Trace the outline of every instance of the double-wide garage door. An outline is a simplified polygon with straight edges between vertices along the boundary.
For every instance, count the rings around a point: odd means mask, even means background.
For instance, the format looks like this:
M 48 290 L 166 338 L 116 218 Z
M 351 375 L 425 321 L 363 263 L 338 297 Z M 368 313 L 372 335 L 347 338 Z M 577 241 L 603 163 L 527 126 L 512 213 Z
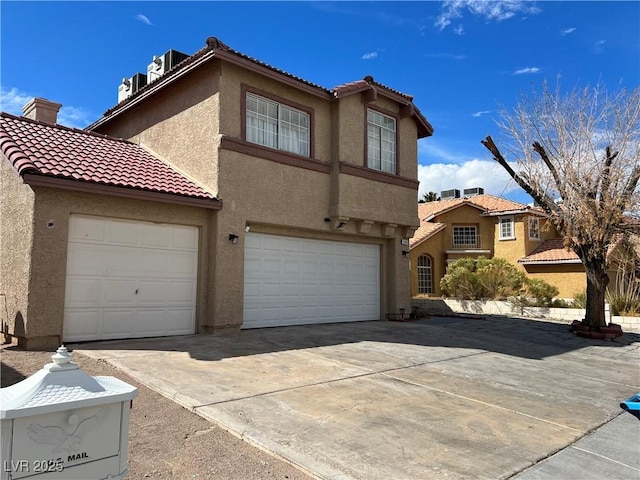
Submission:
M 376 320 L 380 318 L 380 251 L 377 245 L 309 239 L 256 233 L 248 233 L 245 238 L 244 281 L 244 319 L 243 328 L 251 328 L 319 323 Z
M 72 215 L 70 219 L 64 314 L 64 341 L 72 341 L 194 334 L 197 275 L 198 231 L 196 227 L 167 224 L 159 224 L 89 216 Z

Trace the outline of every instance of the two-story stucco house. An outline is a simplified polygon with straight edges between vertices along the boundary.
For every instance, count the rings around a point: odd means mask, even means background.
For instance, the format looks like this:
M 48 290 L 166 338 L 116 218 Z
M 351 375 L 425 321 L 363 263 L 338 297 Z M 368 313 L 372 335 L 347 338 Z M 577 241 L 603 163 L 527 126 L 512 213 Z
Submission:
M 555 229 L 547 225 L 544 212 L 540 209 L 483 193 L 483 188 L 469 189 L 480 193 L 461 197 L 458 191 L 449 198 L 418 204 L 421 224 L 410 242 L 411 252 L 411 295 L 441 296 L 440 281 L 445 274 L 447 265 L 461 258 L 472 257 L 502 258 L 524 270 L 529 276 L 543 279 L 559 288 L 561 297 L 571 298 L 585 289 L 584 270 L 578 257 L 572 252 L 565 249 Z
M 387 313 L 410 308 L 408 240 L 419 225 L 417 210 L 417 139 L 432 135 L 433 129 L 410 97 L 368 78 L 326 89 L 229 48 L 214 37 L 208 39 L 205 47 L 191 56 L 183 55 L 171 67 L 138 83 L 112 108 L 84 131 L 54 125 L 55 119 L 27 113 L 32 119 L 2 115 L 2 285 L 2 330 L 29 348 L 50 347 L 69 341 L 237 331 L 242 328 L 381 319 Z M 38 100 L 32 110 L 52 110 L 51 102 Z M 159 66 L 167 55 L 153 59 Z

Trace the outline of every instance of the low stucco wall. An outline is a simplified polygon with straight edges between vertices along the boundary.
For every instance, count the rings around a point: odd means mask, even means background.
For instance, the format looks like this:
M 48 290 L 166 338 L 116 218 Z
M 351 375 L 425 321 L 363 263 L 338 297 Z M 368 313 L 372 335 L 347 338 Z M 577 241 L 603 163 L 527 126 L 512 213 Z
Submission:
M 504 301 L 461 300 L 445 298 L 419 299 L 413 298 L 412 303 L 412 310 L 425 314 L 436 315 L 443 315 L 455 313 L 484 314 L 489 314 L 509 316 L 520 316 L 529 318 L 542 319 L 548 321 L 568 324 L 575 320 L 582 320 L 585 316 L 585 310 L 573 308 L 525 307 L 521 307 L 510 302 Z M 610 314 L 609 304 L 604 308 L 609 322 L 620 325 L 624 331 L 640 333 L 640 317 L 632 317 L 614 316 Z

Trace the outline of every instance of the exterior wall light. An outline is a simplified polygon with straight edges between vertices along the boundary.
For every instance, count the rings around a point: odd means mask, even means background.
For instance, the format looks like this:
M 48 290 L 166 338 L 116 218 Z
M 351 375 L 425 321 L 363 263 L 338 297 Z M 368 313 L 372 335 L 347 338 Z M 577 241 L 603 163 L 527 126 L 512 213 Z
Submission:
M 238 235 L 234 234 L 229 234 L 229 238 L 228 236 L 229 241 L 233 244 L 237 244 L 239 239 Z

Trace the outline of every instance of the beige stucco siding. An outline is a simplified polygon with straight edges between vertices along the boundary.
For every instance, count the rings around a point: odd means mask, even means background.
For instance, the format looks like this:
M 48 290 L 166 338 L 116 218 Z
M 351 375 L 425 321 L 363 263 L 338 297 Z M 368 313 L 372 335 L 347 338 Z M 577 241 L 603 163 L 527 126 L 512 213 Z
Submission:
M 196 313 L 196 323 L 199 331 L 207 330 L 209 299 L 209 291 L 205 287 L 211 255 L 209 247 L 209 232 L 215 224 L 215 211 L 163 203 L 129 199 L 104 195 L 98 195 L 41 187 L 35 187 L 36 199 L 34 221 L 34 246 L 33 251 L 28 312 L 25 318 L 29 344 L 27 348 L 33 348 L 34 342 L 51 347 L 62 340 L 69 220 L 72 214 L 98 215 L 113 218 L 195 226 L 199 229 L 198 283 Z
M 27 328 L 26 321 L 28 314 L 31 272 L 31 264 L 30 260 L 33 249 L 34 224 L 33 224 L 35 196 L 33 190 L 27 185 L 23 184 L 20 178 L 3 155 L 0 159 L 0 308 L 1 332 L 11 334 L 15 333 L 24 336 Z
M 220 139 L 218 134 L 219 126 L 219 69 L 217 63 L 209 63 L 187 77 L 179 79 L 160 90 L 152 97 L 145 100 L 133 107 L 129 114 L 115 117 L 107 126 L 99 130 L 112 136 L 124 138 L 140 145 L 159 158 L 178 168 L 181 172 L 216 195 L 218 188 L 217 152 Z
M 584 294 L 586 290 L 586 276 L 582 264 L 552 264 L 550 265 L 526 265 L 525 270 L 529 278 L 537 278 L 557 287 L 559 291 L 558 297 L 563 298 L 571 299 L 580 294 Z

